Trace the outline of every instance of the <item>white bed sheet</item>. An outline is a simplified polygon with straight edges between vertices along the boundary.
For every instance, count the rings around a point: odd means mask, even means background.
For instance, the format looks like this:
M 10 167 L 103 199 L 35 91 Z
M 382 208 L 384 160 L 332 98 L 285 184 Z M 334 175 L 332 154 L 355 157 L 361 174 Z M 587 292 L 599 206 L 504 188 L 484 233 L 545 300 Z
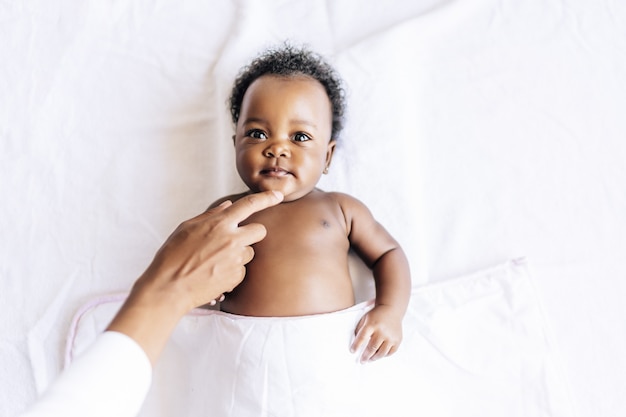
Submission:
M 349 92 L 349 118 L 341 149 L 321 187 L 349 192 L 363 200 L 408 250 L 415 285 L 446 280 L 519 256 L 529 256 L 536 285 L 580 417 L 625 416 L 626 329 L 626 267 L 622 259 L 626 243 L 626 117 L 626 85 L 622 77 L 626 63 L 626 4 L 615 1 L 558 0 L 404 1 L 233 1 L 189 2 L 147 0 L 127 2 L 42 1 L 1 1 L 0 6 L 0 262 L 0 415 L 11 415 L 25 407 L 60 369 L 65 336 L 75 310 L 94 295 L 126 290 L 150 260 L 155 250 L 179 222 L 198 213 L 215 199 L 242 187 L 233 167 L 226 99 L 235 71 L 263 46 L 289 38 L 307 43 L 330 57 L 346 80 Z

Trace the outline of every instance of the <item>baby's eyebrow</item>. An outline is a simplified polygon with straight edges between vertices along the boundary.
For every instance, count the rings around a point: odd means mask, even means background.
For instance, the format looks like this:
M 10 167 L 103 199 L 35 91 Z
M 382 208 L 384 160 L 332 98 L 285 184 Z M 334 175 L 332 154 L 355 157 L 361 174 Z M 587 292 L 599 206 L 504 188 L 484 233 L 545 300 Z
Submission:
M 266 120 L 258 117 L 251 117 L 249 118 L 248 118 L 243 121 L 243 125 L 249 124 L 252 123 L 256 123 L 263 124 L 267 123 Z
M 301 125 L 305 125 L 317 130 L 317 125 L 313 122 L 309 120 L 305 119 L 292 119 L 288 121 L 291 124 Z M 246 119 L 242 123 L 245 127 L 245 125 L 253 123 L 264 124 L 268 124 L 267 120 L 259 117 L 250 117 Z

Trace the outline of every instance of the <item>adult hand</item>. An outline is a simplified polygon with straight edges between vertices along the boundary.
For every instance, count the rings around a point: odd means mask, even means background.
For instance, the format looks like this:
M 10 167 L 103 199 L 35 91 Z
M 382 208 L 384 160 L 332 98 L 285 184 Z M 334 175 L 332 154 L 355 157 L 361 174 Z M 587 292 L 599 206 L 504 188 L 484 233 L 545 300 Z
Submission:
M 245 265 L 255 256 L 251 245 L 263 239 L 267 233 L 263 225 L 257 224 L 238 225 L 252 214 L 281 202 L 284 196 L 279 192 L 269 191 L 246 196 L 233 203 L 226 201 L 198 216 L 182 223 L 170 236 L 156 254 L 154 260 L 134 285 L 128 298 L 107 329 L 123 333 L 134 339 L 144 350 L 150 359 L 154 363 L 178 321 L 193 308 L 206 304 L 232 289 L 241 282 L 245 275 Z

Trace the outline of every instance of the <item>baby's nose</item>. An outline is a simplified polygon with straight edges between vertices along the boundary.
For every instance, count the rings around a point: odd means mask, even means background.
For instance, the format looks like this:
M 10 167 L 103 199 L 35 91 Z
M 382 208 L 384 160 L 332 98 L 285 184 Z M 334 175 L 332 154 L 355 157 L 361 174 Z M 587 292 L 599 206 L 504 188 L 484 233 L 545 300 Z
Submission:
M 290 156 L 289 148 L 285 143 L 275 141 L 267 146 L 264 151 L 264 155 L 269 158 L 288 157 Z

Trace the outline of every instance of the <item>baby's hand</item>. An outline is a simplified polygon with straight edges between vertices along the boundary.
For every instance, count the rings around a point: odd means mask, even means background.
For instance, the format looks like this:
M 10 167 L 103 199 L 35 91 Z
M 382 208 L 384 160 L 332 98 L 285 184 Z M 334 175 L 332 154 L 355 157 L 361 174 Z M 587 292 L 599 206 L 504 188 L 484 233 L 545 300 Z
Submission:
M 402 339 L 402 315 L 397 313 L 392 307 L 384 305 L 380 305 L 375 307 L 361 318 L 355 330 L 355 339 L 352 344 L 350 349 L 353 353 L 363 350 L 360 359 L 361 363 L 380 359 L 395 353 Z

